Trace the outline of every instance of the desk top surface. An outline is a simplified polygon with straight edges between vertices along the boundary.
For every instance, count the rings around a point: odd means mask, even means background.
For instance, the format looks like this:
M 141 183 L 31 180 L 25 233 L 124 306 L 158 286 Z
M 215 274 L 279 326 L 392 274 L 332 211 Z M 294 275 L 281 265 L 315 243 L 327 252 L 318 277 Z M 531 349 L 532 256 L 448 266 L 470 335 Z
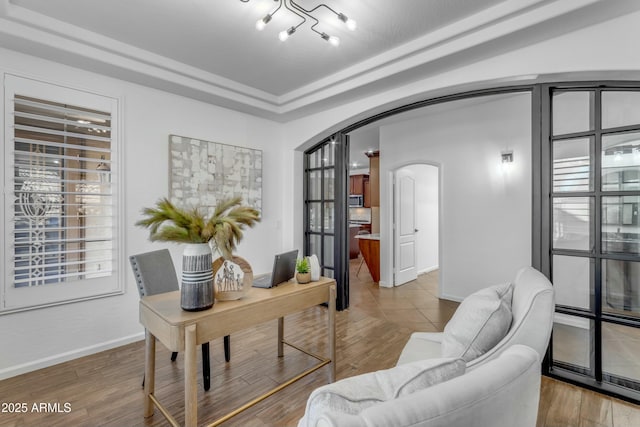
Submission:
M 193 312 L 183 310 L 180 306 L 180 291 L 176 291 L 143 297 L 140 301 L 140 309 L 151 311 L 172 325 L 182 325 L 194 323 L 200 319 L 230 310 L 235 310 L 257 305 L 267 300 L 286 299 L 289 295 L 321 292 L 328 289 L 331 285 L 335 284 L 335 279 L 321 277 L 319 281 L 311 282 L 307 284 L 299 284 L 293 280 L 268 289 L 256 288 L 251 287 L 242 299 L 231 301 L 216 301 L 211 309 Z

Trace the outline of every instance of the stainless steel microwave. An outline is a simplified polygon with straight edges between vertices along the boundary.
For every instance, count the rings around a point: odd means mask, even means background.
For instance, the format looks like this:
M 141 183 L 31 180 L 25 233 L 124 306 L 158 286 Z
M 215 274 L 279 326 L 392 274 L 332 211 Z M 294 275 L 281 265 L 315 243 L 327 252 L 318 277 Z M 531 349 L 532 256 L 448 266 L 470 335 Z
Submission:
M 363 205 L 363 196 L 361 195 L 349 195 L 349 207 L 362 207 Z

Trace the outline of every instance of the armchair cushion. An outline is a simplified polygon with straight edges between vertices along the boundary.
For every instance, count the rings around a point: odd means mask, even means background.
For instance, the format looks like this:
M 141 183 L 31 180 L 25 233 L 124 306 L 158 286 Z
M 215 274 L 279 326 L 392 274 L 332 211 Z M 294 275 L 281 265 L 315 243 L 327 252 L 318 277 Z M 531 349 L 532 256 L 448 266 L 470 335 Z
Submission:
M 360 375 L 344 379 L 324 386 L 313 391 L 308 400 L 304 417 L 299 422 L 298 427 L 315 426 L 318 419 L 326 412 L 356 415 L 362 410 L 378 403 L 398 398 L 432 386 L 464 374 L 467 365 L 462 359 L 448 358 L 446 359 L 437 359 L 423 360 L 402 365 L 393 368 Z
M 444 329 L 442 344 L 442 357 L 459 357 L 468 362 L 477 358 L 492 348 L 506 336 L 512 323 L 512 316 L 511 303 L 514 286 L 510 283 L 492 286 L 478 291 L 464 299 Z

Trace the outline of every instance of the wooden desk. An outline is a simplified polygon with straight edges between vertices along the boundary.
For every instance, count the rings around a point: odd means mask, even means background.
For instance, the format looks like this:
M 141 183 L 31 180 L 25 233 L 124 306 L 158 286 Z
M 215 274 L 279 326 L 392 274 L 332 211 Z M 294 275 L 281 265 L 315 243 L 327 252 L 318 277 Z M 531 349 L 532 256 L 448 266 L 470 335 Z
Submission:
M 294 382 L 329 363 L 329 382 L 335 381 L 335 313 L 336 285 L 335 280 L 322 277 L 319 281 L 301 285 L 294 282 L 285 283 L 270 289 L 251 288 L 245 297 L 236 301 L 216 302 L 211 309 L 198 312 L 188 312 L 181 309 L 179 291 L 143 297 L 140 302 L 140 322 L 145 326 L 146 332 L 144 408 L 144 417 L 152 416 L 155 405 L 173 426 L 179 426 L 177 422 L 154 396 L 155 370 L 155 349 L 156 337 L 171 351 L 184 351 L 185 379 L 185 426 L 190 427 L 197 427 L 197 409 L 196 350 L 202 344 L 271 320 L 278 319 L 278 334 L 277 353 L 279 357 L 283 357 L 283 345 L 286 344 L 319 359 L 320 363 L 234 411 L 213 422 L 210 426 L 216 426 Z M 284 316 L 297 312 L 328 301 L 328 357 L 324 358 L 305 351 L 289 343 L 284 340 Z

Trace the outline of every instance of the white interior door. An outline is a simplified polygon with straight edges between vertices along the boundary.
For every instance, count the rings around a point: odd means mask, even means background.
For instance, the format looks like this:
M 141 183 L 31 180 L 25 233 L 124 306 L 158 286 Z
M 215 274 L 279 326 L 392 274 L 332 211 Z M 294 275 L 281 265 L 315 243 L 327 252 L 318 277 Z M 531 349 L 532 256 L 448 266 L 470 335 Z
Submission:
M 394 285 L 397 286 L 408 282 L 417 279 L 417 267 L 416 234 L 418 231 L 416 227 L 415 187 L 416 181 L 411 172 L 405 169 L 401 169 L 396 172 L 396 176 L 394 190 L 394 218 L 395 222 L 394 235 L 394 254 L 395 276 Z

